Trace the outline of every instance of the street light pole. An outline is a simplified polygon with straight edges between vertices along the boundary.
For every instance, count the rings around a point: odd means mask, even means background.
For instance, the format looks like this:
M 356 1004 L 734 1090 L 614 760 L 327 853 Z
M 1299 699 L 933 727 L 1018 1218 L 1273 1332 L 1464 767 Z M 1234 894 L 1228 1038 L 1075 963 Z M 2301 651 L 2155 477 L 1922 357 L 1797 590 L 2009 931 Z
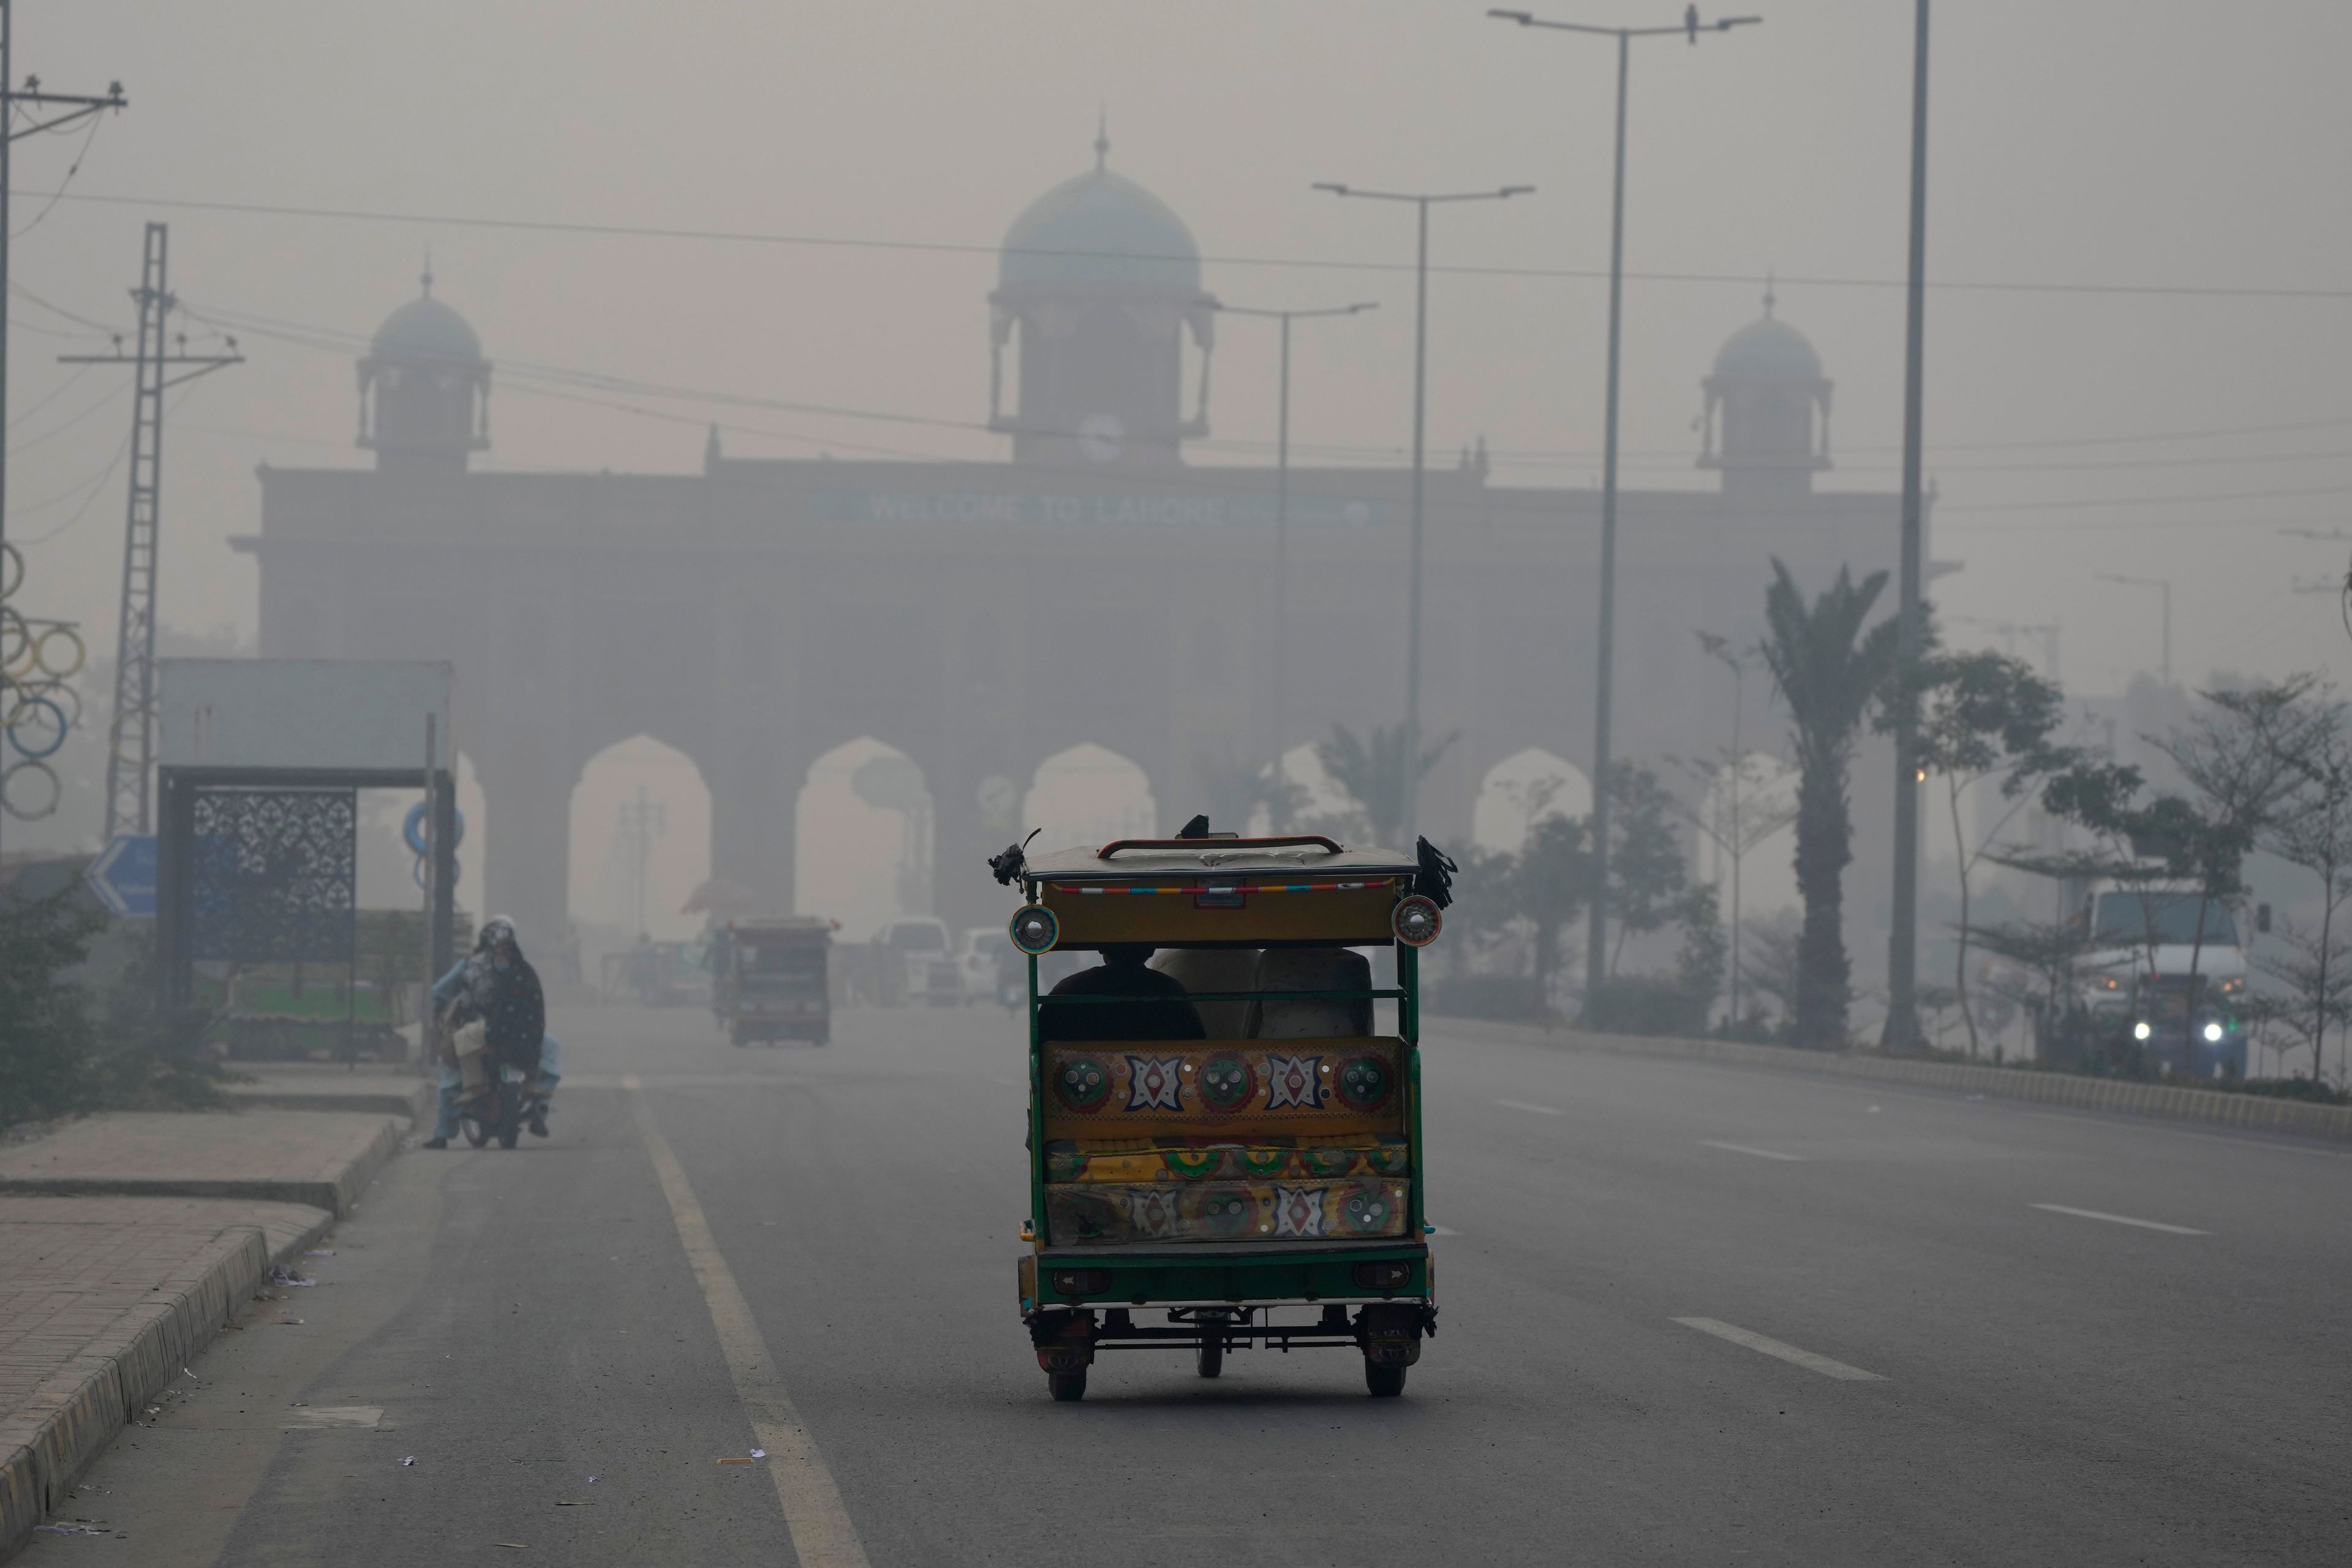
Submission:
M 1295 320 L 1346 316 L 1379 308 L 1376 302 L 1356 302 L 1346 306 L 1304 310 L 1278 310 L 1219 305 L 1223 313 L 1277 320 L 1279 323 L 1279 364 L 1277 432 L 1277 477 L 1273 595 L 1274 647 L 1272 694 L 1273 766 L 1279 771 L 1286 719 L 1286 589 L 1289 470 L 1289 432 L 1292 323 Z
M 1925 652 L 1923 472 L 1925 270 L 1929 0 L 1916 0 L 1906 323 L 1906 390 L 1896 658 L 1907 672 Z M 1925 776 L 1917 757 L 1917 701 L 1907 694 L 1898 702 L 1894 737 L 1895 763 L 1895 837 L 1888 970 L 1888 1008 L 1881 1042 L 1889 1048 L 1913 1048 L 1921 1045 L 1916 1002 L 1919 786 Z
M 1418 213 L 1414 385 L 1408 609 L 1407 683 L 1401 824 L 1403 837 L 1410 838 L 1416 834 L 1421 746 L 1420 715 L 1425 447 L 1425 398 L 1429 209 L 1432 205 L 1504 199 L 1534 192 L 1533 185 L 1509 185 L 1492 190 L 1463 193 L 1426 194 L 1360 190 L 1343 184 L 1317 182 L 1312 188 L 1346 197 L 1414 204 Z
M 1609 779 L 1612 765 L 1614 598 L 1618 493 L 1624 186 L 1630 43 L 1636 37 L 1682 36 L 1695 46 L 1702 31 L 1720 33 L 1762 21 L 1757 16 L 1726 17 L 1703 24 L 1693 4 L 1679 26 L 1616 28 L 1542 19 L 1522 11 L 1489 10 L 1488 16 L 1527 27 L 1613 37 L 1618 49 L 1600 582 L 1597 637 L 1591 826 L 1592 879 L 1588 916 L 1586 977 L 1588 1005 L 1606 970 L 1610 840 Z
M 2170 690 L 2173 681 L 2171 592 L 2170 580 L 2103 573 L 2096 580 L 2124 584 L 2158 588 L 2161 596 L 2161 675 L 2166 690 Z

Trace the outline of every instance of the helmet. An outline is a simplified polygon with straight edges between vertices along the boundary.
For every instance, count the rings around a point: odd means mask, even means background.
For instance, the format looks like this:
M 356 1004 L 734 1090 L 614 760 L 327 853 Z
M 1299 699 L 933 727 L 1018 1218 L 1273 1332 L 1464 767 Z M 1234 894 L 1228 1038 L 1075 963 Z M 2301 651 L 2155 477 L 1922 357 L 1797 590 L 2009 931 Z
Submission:
M 480 930 L 478 939 L 478 948 L 486 951 L 497 946 L 515 947 L 519 945 L 515 925 L 510 918 L 500 915 L 494 915 L 486 920 Z

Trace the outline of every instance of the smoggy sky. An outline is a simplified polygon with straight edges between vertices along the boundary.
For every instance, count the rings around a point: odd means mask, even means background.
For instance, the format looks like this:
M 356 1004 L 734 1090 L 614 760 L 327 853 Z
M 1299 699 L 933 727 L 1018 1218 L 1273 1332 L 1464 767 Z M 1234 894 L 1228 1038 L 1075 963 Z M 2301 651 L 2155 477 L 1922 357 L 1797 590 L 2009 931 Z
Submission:
M 1537 184 L 1534 197 L 1440 213 L 1436 262 L 1555 275 L 1439 274 L 1432 287 L 1432 447 L 1441 461 L 1483 434 L 1502 482 L 1598 482 L 1613 47 L 1607 41 L 1527 32 L 1440 0 L 903 0 L 887 5 L 415 0 L 371 6 L 302 0 L 21 0 L 15 69 L 66 92 L 124 82 L 132 108 L 104 121 L 63 201 L 46 200 L 85 143 L 79 134 L 17 142 L 15 277 L 10 319 L 9 535 L 29 548 L 29 612 L 79 616 L 110 649 L 121 543 L 122 478 L 128 373 L 60 371 L 53 356 L 105 343 L 49 307 L 127 327 L 142 221 L 165 218 L 192 345 L 233 317 L 250 363 L 203 381 L 176 404 L 166 444 L 163 619 L 180 627 L 252 624 L 255 567 L 225 542 L 258 526 L 255 464 L 355 466 L 353 343 L 415 289 L 423 253 L 497 363 L 489 463 L 507 468 L 693 469 L 711 418 L 740 455 L 999 457 L 986 417 L 988 252 L 1027 201 L 1089 163 L 1097 107 L 1108 110 L 1112 162 L 1184 216 L 1228 304 L 1382 303 L 1375 315 L 1299 328 L 1294 432 L 1303 449 L 1402 458 L 1410 423 L 1411 212 L 1309 193 L 1317 179 L 1412 189 Z M 2179 673 L 2346 668 L 2351 651 L 2332 591 L 2351 544 L 2289 538 L 2282 529 L 2352 530 L 2352 282 L 2345 273 L 2352 13 L 2323 1 L 1946 4 L 1936 16 L 1927 417 L 1938 558 L 1965 563 L 1935 591 L 1957 642 L 2001 641 L 1956 616 L 2062 625 L 2067 684 L 2104 691 L 2158 660 L 2155 593 L 2096 581 L 2103 571 L 2173 580 Z M 1778 268 L 1780 313 L 1811 336 L 1836 384 L 1834 487 L 1892 488 L 1900 416 L 1912 7 L 1894 0 L 1755 0 L 1762 26 L 1635 47 L 1629 172 L 1624 442 L 1629 486 L 1693 486 L 1699 378 Z M 1223 321 L 1205 462 L 1260 461 L 1273 433 L 1273 333 L 1266 322 Z M 426 216 L 974 247 L 908 248 L 619 236 L 428 223 Z M 1555 1 L 1546 15 L 1613 24 L 1677 20 L 1665 0 Z M 387 222 L 204 210 L 175 201 L 401 215 Z M 551 379 L 550 370 L 730 396 L 731 405 Z M 759 403 L 815 404 L 917 421 L 810 415 Z

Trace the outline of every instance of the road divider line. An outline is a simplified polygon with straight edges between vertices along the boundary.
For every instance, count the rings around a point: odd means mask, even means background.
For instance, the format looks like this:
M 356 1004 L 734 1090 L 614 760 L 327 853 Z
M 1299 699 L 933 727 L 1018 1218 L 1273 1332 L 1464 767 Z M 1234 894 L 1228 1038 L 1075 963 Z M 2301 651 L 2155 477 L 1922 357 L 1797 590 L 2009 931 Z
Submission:
M 1883 1376 L 1715 1319 L 1700 1317 L 1678 1317 L 1672 1321 L 1834 1379 L 1847 1381 L 1886 1381 Z
M 1802 1163 L 1803 1156 L 1731 1142 L 1710 1140 L 1699 1140 L 1702 1146 L 1754 1156 L 1769 1160 L 1793 1163 Z
M 2212 1233 L 2204 1230 L 2061 1205 L 2042 1203 L 2028 1205 L 2035 1209 L 2073 1216 L 2183 1236 L 2206 1236 Z
M 1512 1100 L 1497 1100 L 1495 1103 L 1504 1108 L 1549 1116 L 1562 1116 L 1566 1114 L 1565 1110 L 1556 1108 Z
M 636 1121 L 707 1308 L 734 1384 L 767 1460 L 800 1568 L 870 1568 L 833 1476 L 788 1395 L 747 1302 L 720 1251 L 684 1171 L 656 1124 L 646 1095 L 633 1095 Z M 631 1089 L 638 1088 L 634 1075 L 625 1081 Z

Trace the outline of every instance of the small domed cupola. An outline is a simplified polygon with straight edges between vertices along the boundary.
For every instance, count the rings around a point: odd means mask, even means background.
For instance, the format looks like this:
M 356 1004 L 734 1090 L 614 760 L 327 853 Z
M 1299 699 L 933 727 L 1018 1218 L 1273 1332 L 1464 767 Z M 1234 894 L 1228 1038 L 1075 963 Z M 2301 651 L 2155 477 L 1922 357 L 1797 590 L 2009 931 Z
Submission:
M 387 316 L 357 367 L 360 395 L 358 446 L 376 452 L 379 470 L 463 473 L 470 453 L 488 448 L 488 413 L 489 363 L 482 355 L 478 338 L 462 315 L 432 294 L 433 279 L 428 260 L 418 296 Z
M 1096 166 L 1046 192 L 1018 216 L 1003 243 L 998 288 L 992 294 L 991 428 L 1014 437 L 1014 460 L 1078 465 L 1178 463 L 1182 440 L 1204 436 L 1216 300 L 1202 288 L 1198 248 L 1181 217 L 1139 184 L 1107 169 L 1108 137 L 1098 129 Z M 1184 339 L 1188 331 L 1200 353 L 1198 401 L 1190 419 L 1183 414 Z M 1003 360 L 1017 334 L 1016 405 L 1009 413 L 1003 406 Z
M 1775 315 L 1775 298 L 1768 284 L 1763 316 L 1735 331 L 1720 349 L 1711 374 L 1705 381 L 1704 447 L 1697 466 L 1723 471 L 1725 490 L 1756 486 L 1809 491 L 1811 474 L 1831 468 L 1829 438 L 1832 383 L 1824 376 L 1819 356 L 1804 335 Z M 1813 428 L 1816 411 L 1821 421 L 1818 440 Z

